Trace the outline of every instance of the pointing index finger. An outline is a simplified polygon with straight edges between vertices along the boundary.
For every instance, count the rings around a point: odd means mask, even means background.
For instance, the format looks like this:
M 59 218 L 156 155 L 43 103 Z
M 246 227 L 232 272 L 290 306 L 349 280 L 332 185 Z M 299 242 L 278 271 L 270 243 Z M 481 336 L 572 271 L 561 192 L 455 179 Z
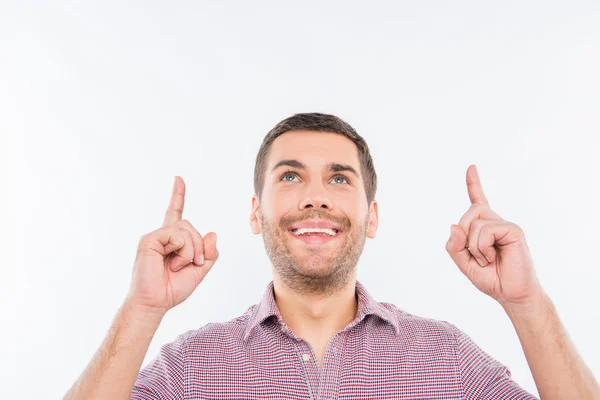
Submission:
M 477 169 L 475 164 L 469 166 L 467 170 L 466 181 L 469 197 L 472 204 L 478 203 L 490 206 L 486 197 L 481 184 Z
M 174 184 L 171 198 L 170 203 L 165 215 L 163 226 L 169 225 L 181 220 L 184 206 L 185 198 L 185 189 L 186 191 L 185 183 L 181 177 L 175 176 Z

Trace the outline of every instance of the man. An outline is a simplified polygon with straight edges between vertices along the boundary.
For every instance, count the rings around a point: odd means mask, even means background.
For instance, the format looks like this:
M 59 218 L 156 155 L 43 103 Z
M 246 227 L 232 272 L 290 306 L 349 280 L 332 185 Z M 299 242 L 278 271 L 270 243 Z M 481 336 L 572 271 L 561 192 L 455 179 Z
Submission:
M 177 176 L 163 227 L 143 236 L 139 243 L 130 290 L 102 347 L 65 398 L 138 399 L 367 399 L 463 398 L 474 399 L 535 398 L 511 380 L 509 369 L 485 353 L 466 334 L 448 322 L 417 317 L 393 305 L 375 301 L 356 277 L 357 263 L 367 237 L 375 239 L 378 223 L 377 178 L 368 146 L 349 124 L 334 116 L 316 113 L 295 115 L 279 123 L 266 136 L 256 158 L 250 225 L 253 233 L 262 234 L 274 273 L 261 302 L 248 308 L 243 315 L 224 323 L 211 323 L 178 336 L 176 340 L 161 347 L 159 356 L 139 372 L 150 341 L 166 312 L 189 297 L 218 259 L 215 232 L 202 236 L 183 216 L 185 183 Z M 542 399 L 600 399 L 600 389 L 590 370 L 577 354 L 551 302 L 538 282 L 523 231 L 514 223 L 506 221 L 490 209 L 474 166 L 468 167 L 466 181 L 472 206 L 452 229 L 446 248 L 452 259 L 478 289 L 500 302 L 514 324 Z

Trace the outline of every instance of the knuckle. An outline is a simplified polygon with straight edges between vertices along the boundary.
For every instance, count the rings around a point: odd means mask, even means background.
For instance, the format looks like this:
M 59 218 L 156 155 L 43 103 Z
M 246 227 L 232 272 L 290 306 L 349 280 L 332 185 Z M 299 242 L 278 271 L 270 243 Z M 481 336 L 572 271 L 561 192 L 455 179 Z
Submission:
M 176 226 L 174 226 L 172 232 L 172 236 L 183 237 L 181 236 L 185 234 L 185 230 L 180 227 Z
M 152 233 L 147 233 L 143 235 L 142 235 L 139 240 L 138 243 L 138 247 L 145 247 L 151 242 L 153 237 Z
M 510 224 L 521 239 L 524 239 L 525 237 L 525 233 L 523 229 L 518 225 L 514 223 L 510 222 Z
M 189 230 L 192 232 L 197 232 L 196 228 L 192 225 L 190 221 L 186 219 L 182 219 L 179 223 L 184 226 Z
M 176 228 L 178 227 L 175 227 L 169 231 L 169 242 L 172 244 L 178 243 L 183 244 L 183 242 L 185 238 L 184 232 L 183 232 L 179 229 Z
M 486 229 L 487 226 L 488 228 L 488 224 L 486 220 L 482 219 L 475 219 L 473 222 L 473 223 L 477 229 L 482 229 L 480 230 Z
M 190 223 L 189 224 L 189 229 L 192 234 L 195 235 L 201 240 L 203 237 L 197 229 Z
M 187 226 L 189 226 L 190 225 L 188 220 L 186 219 L 181 219 L 176 222 L 176 225 L 180 227 Z
M 184 228 L 180 228 L 180 230 L 184 236 L 186 240 L 187 243 L 188 241 L 190 245 L 193 245 L 192 236 L 189 230 L 188 230 Z
M 482 225 L 481 229 L 480 230 L 480 237 L 485 234 L 487 234 L 490 228 L 490 227 L 491 226 L 483 224 L 485 225 Z
M 495 225 L 486 224 L 481 227 L 481 231 L 486 233 L 487 235 L 489 231 L 495 229 Z
M 513 222 L 509 221 L 507 221 L 510 226 L 515 230 L 521 232 L 523 232 L 523 230 L 520 226 Z

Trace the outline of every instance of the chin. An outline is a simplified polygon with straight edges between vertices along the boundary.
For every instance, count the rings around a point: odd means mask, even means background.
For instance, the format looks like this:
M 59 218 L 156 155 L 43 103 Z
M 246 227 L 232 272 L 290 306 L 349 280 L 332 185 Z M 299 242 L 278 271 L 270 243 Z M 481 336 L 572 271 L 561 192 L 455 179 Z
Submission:
M 332 265 L 331 260 L 323 260 L 322 257 L 313 257 L 319 260 L 312 259 L 312 261 L 309 256 L 309 259 L 305 258 L 298 264 L 300 269 L 303 274 L 313 276 L 317 276 L 321 277 L 328 276 L 333 272 L 334 268 Z

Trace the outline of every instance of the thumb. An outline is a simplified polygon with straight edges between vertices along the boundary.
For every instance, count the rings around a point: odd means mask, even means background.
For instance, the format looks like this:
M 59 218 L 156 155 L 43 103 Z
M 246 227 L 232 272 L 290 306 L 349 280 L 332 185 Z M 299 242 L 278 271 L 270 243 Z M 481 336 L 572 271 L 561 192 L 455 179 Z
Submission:
M 219 253 L 216 246 L 217 242 L 217 236 L 215 232 L 209 232 L 203 237 L 204 243 L 204 252 L 205 260 L 215 262 L 218 257 Z
M 180 270 L 174 273 L 171 279 L 172 281 L 173 287 L 177 288 L 179 294 L 185 298 L 180 298 L 178 304 L 189 296 L 203 280 L 209 271 L 211 270 L 217 259 L 219 254 L 216 248 L 216 233 L 210 232 L 203 237 L 204 243 L 204 252 L 205 262 L 200 266 L 190 263 Z
M 467 240 L 467 236 L 463 229 L 459 225 L 451 224 L 451 235 L 446 245 L 446 249 L 453 260 L 458 267 L 459 267 L 464 274 L 471 258 L 471 252 L 466 248 Z

